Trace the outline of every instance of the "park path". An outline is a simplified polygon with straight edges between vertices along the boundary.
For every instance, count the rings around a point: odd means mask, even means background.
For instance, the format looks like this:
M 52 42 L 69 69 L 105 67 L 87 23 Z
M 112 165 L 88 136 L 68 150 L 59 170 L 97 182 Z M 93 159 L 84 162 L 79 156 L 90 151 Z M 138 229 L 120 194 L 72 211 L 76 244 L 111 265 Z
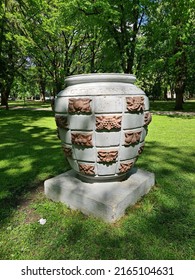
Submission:
M 195 116 L 195 112 L 187 112 L 183 111 L 185 112 L 179 111 L 155 111 L 151 110 L 150 112 L 154 115 L 166 115 L 183 116 Z M 50 107 L 42 108 L 36 107 L 38 108 L 19 106 L 12 106 L 14 107 L 10 107 L 9 110 L 22 110 L 39 111 L 52 111 L 52 108 Z M 1 106 L 0 108 L 4 109 L 5 108 Z
M 185 112 L 179 111 L 152 111 L 151 109 L 151 113 L 155 115 L 170 115 L 187 116 L 195 116 L 195 112 L 187 112 L 183 111 Z M 16 109 L 24 110 L 41 111 L 52 111 L 52 108 L 51 107 L 43 108 L 31 108 L 20 106 L 14 106 L 16 107 L 11 107 L 10 110 L 18 110 Z
M 174 111 L 151 111 L 152 114 L 157 115 L 170 115 L 185 116 L 195 116 L 195 112 L 190 112 Z
M 41 108 L 33 108 L 29 107 L 17 106 L 13 106 L 15 107 L 10 107 L 9 110 L 22 110 L 37 111 L 52 111 L 52 108 L 51 107 Z

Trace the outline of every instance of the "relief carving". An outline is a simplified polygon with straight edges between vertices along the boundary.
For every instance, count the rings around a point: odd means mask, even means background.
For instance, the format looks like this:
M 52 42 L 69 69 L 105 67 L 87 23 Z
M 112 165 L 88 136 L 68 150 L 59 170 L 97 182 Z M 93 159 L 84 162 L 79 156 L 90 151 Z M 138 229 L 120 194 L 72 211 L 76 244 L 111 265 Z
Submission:
M 71 135 L 72 143 L 76 145 L 86 146 L 90 147 L 93 146 L 92 139 L 92 134 L 87 134 L 75 133 L 71 133 Z
M 144 125 L 149 125 L 152 120 L 152 114 L 150 112 L 146 112 L 144 116 Z
M 66 157 L 72 157 L 72 149 L 69 147 L 65 145 L 62 145 L 62 148 L 64 153 Z
M 95 169 L 94 165 L 86 164 L 79 164 L 79 168 L 80 172 L 81 172 L 87 175 L 94 175 L 95 174 L 94 167 Z
M 119 169 L 119 173 L 125 173 L 130 170 L 134 163 L 135 162 L 130 162 L 126 163 L 121 163 Z
M 67 129 L 68 127 L 68 123 L 67 116 L 57 115 L 55 117 L 56 124 L 58 128 Z
M 138 152 L 138 156 L 139 155 L 143 152 L 145 144 L 144 146 L 144 144 L 139 148 Z
M 91 113 L 91 109 L 90 105 L 91 99 L 87 98 L 70 98 L 69 101 L 68 109 L 69 113 Z
M 118 151 L 113 150 L 111 151 L 98 151 L 98 157 L 101 162 L 110 162 L 115 161 L 118 155 Z
M 121 116 L 98 116 L 100 117 L 96 117 L 96 129 L 99 130 L 105 129 L 109 130 L 114 129 L 119 129 L 121 128 L 121 124 L 122 118 Z
M 126 97 L 127 108 L 129 112 L 130 110 L 130 112 L 139 111 L 137 112 L 143 111 L 145 106 L 144 105 L 144 97 L 142 96 L 138 96 L 136 97 Z
M 143 131 L 138 131 L 136 132 L 131 132 L 125 133 L 125 145 L 129 145 L 138 143 L 140 141 L 141 133 Z

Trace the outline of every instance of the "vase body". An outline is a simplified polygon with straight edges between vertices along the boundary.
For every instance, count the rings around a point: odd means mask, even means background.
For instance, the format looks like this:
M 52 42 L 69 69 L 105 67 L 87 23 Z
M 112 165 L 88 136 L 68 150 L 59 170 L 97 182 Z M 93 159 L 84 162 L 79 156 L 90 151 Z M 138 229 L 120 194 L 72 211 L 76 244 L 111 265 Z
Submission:
M 58 135 L 61 141 L 64 153 L 73 169 L 75 170 L 82 180 L 100 181 L 113 180 L 122 180 L 127 175 L 134 165 L 138 157 L 142 153 L 144 146 L 144 142 L 147 132 L 147 127 L 151 120 L 151 115 L 149 111 L 149 103 L 148 98 L 143 91 L 134 85 L 135 79 L 134 75 L 120 74 L 87 74 L 85 75 L 77 75 L 66 78 L 66 88 L 57 95 L 54 106 L 56 123 L 58 130 Z

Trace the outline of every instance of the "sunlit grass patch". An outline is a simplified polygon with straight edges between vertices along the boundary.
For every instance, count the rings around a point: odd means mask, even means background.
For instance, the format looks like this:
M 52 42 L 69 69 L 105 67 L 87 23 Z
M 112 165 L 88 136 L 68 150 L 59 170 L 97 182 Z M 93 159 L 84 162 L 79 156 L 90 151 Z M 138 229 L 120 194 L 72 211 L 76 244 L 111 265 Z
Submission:
M 153 120 L 149 127 L 144 152 L 137 162 L 137 167 L 155 173 L 156 183 L 149 193 L 138 201 L 133 207 L 129 207 L 121 220 L 111 225 L 93 217 L 86 216 L 78 211 L 71 210 L 64 204 L 51 201 L 45 197 L 43 189 L 43 180 L 66 171 L 69 167 L 65 159 L 56 135 L 56 128 L 52 112 L 19 111 L 2 112 L 0 138 L 0 180 L 1 223 L 0 232 L 0 259 L 195 259 L 195 176 L 194 168 L 195 164 L 194 149 L 195 144 L 194 135 L 195 117 L 161 116 L 153 115 Z M 45 224 L 39 223 L 40 219 L 47 219 Z

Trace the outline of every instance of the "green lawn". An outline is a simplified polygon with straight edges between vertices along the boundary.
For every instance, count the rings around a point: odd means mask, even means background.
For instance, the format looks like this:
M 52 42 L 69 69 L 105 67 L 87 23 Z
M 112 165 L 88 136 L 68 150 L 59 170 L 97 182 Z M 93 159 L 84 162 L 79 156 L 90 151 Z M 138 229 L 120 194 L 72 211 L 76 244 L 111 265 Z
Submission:
M 14 110 L 7 111 L 3 110 L 0 113 L 0 220 L 0 259 L 195 259 L 195 149 L 195 117 L 189 116 L 169 116 L 153 115 L 153 120 L 149 127 L 145 150 L 137 163 L 137 167 L 142 168 L 155 173 L 156 179 L 156 184 L 149 193 L 134 206 L 127 209 L 125 216 L 118 222 L 112 225 L 92 217 L 88 217 L 77 211 L 70 210 L 63 204 L 50 201 L 43 194 L 43 181 L 47 178 L 52 177 L 63 172 L 69 168 L 61 150 L 59 141 L 56 136 L 55 123 L 52 112 L 46 111 Z M 47 219 L 46 225 L 40 225 L 38 221 L 41 217 Z
M 151 111 L 174 111 L 175 103 L 175 101 L 150 101 L 150 107 Z M 195 114 L 195 100 L 192 100 L 184 102 L 183 107 L 183 111 L 186 112 L 194 112 Z
M 48 101 L 43 102 L 39 100 L 17 100 L 15 101 L 8 101 L 9 105 L 10 110 L 11 109 L 15 107 L 19 107 L 18 106 L 25 109 L 46 108 L 50 108 L 51 106 L 51 101 L 47 100 Z

